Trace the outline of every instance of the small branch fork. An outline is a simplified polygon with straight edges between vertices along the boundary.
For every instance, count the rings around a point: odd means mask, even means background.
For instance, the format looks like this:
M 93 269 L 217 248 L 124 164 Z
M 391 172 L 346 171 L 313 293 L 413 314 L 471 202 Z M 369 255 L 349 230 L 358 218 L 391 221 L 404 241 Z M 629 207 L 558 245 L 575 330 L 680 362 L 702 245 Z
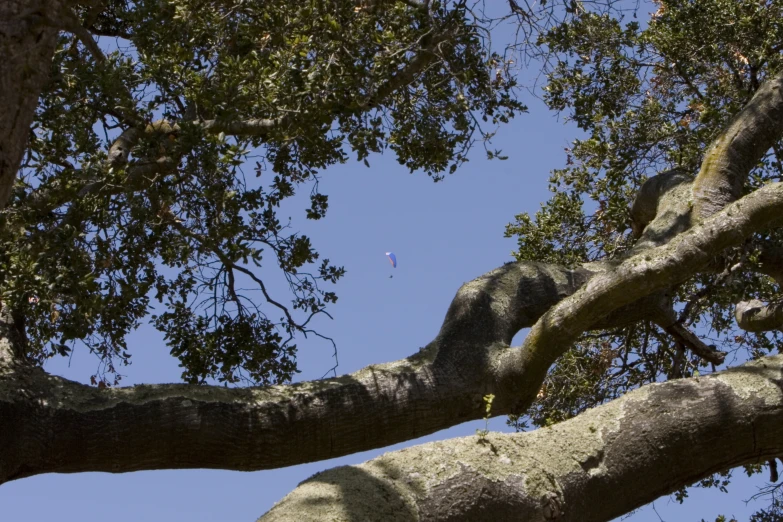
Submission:
M 689 349 L 694 353 L 703 359 L 717 366 L 723 363 L 727 354 L 726 352 L 719 351 L 713 346 L 709 346 L 704 343 L 692 332 L 680 322 L 676 318 L 673 310 L 669 310 L 654 318 L 653 321 L 673 338 Z

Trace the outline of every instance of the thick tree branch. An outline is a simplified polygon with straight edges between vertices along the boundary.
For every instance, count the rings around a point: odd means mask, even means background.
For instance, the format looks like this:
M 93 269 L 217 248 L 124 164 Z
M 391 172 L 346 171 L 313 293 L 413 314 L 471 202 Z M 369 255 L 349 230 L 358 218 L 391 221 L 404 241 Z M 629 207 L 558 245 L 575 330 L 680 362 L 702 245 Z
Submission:
M 726 248 L 779 221 L 783 215 L 783 184 L 769 185 L 718 211 L 698 214 L 701 224 L 690 229 L 690 185 L 680 174 L 651 181 L 642 205 L 632 214 L 641 239 L 623 262 L 592 263 L 575 270 L 529 262 L 505 265 L 463 286 L 450 307 L 438 337 L 419 353 L 404 360 L 363 369 L 344 377 L 287 386 L 231 389 L 162 384 L 104 391 L 45 374 L 42 370 L 16 363 L 21 340 L 0 330 L 0 483 L 45 472 L 111 471 L 194 467 L 257 470 L 310 462 L 404 441 L 484 415 L 482 395 L 496 392 L 493 415 L 520 411 L 530 405 L 553 361 L 572 345 L 584 330 L 627 324 L 650 316 L 667 291 L 705 267 Z M 754 165 L 740 149 L 781 130 L 755 110 L 777 109 L 778 82 L 758 97 L 734 121 L 723 143 L 718 139 L 698 179 L 704 197 L 711 194 L 732 194 L 743 164 L 748 170 Z M 127 129 L 111 147 L 108 167 L 127 165 L 131 150 L 146 133 L 171 134 L 181 129 L 166 122 Z M 86 180 L 79 194 L 143 189 L 153 179 L 132 169 L 169 168 L 175 161 L 128 165 L 129 179 L 137 182 L 111 187 L 101 180 Z M 245 122 L 193 122 L 209 132 L 233 131 L 256 137 L 286 122 L 260 119 Z M 557 497 L 567 486 L 535 493 L 538 508 L 552 516 L 580 512 L 569 496 Z M 433 36 L 424 46 L 431 48 L 388 84 L 389 95 L 427 67 L 427 59 L 437 59 L 436 47 L 444 42 Z M 0 206 L 7 200 L 4 184 L 7 150 L 22 126 L 26 140 L 30 122 L 4 126 L 0 123 Z M 37 49 L 26 35 L 0 24 L 0 50 Z M 576 463 L 589 476 L 599 475 L 608 453 L 588 454 Z M 460 473 L 434 496 L 447 500 L 461 485 Z M 533 326 L 522 348 L 508 348 L 514 334 L 522 328 Z M 622 430 L 589 435 L 604 442 L 625 439 Z M 439 513 L 444 505 L 439 500 L 425 503 L 418 513 Z M 34 13 L 16 20 L 34 20 L 36 44 L 53 35 L 39 31 Z M 14 110 L 30 101 L 18 90 L 11 90 Z M 16 55 L 9 72 L 28 63 Z M 360 111 L 380 101 L 370 96 Z M 20 2 L 7 3 L 16 16 Z M 689 331 L 672 330 L 687 341 Z M 0 88 L 7 65 L 0 64 Z M 32 118 L 40 85 L 28 115 Z M 502 487 L 524 484 L 523 478 Z
M 750 101 L 732 120 L 727 127 L 712 143 L 707 150 L 699 173 L 694 183 L 694 219 L 699 220 L 707 218 L 741 195 L 744 184 L 750 171 L 762 157 L 783 134 L 783 73 L 779 73 L 761 86 Z
M 26 146 L 39 96 L 48 77 L 52 58 L 56 47 L 57 29 L 46 23 L 46 13 L 60 12 L 63 8 L 61 0 L 4 0 L 0 5 L 0 90 L 0 160 L 0 210 L 8 204 Z
M 526 433 L 504 434 L 490 433 L 485 444 L 472 437 L 430 443 L 385 454 L 361 465 L 335 468 L 311 477 L 269 511 L 259 522 L 345 520 L 449 521 L 453 520 L 608 521 L 715 472 L 748 463 L 756 463 L 779 455 L 783 449 L 783 356 L 773 356 L 707 377 L 678 380 L 649 385 L 552 427 Z
M 590 265 L 575 271 L 536 263 L 507 264 L 460 288 L 438 336 L 427 348 L 406 360 L 370 367 L 345 377 L 286 386 L 246 389 L 168 385 L 100 390 L 44 374 L 40 369 L 17 370 L 0 377 L 0 414 L 6 421 L 0 435 L 0 482 L 47 472 L 105 471 L 198 467 L 244 470 L 263 469 L 324 459 L 403 441 L 482 416 L 482 396 L 489 392 L 498 395 L 492 409 L 496 415 L 523 410 L 532 402 L 551 363 L 584 331 L 614 315 L 618 322 L 642 319 L 638 311 L 650 308 L 659 300 L 655 292 L 684 280 L 724 249 L 782 219 L 783 183 L 763 187 L 663 246 L 633 257 L 616 267 L 604 264 Z M 522 348 L 510 349 L 507 344 L 519 329 L 534 325 Z M 652 300 L 650 306 L 638 305 L 646 295 Z M 623 305 L 629 305 L 625 316 L 616 313 Z
M 24 368 L 0 375 L 0 415 L 4 420 L 0 436 L 0 482 L 48 472 L 108 471 L 117 472 L 147 469 L 204 468 L 259 470 L 320 460 L 409 440 L 483 415 L 482 396 L 493 387 L 486 369 L 491 362 L 486 345 L 497 341 L 497 331 L 509 343 L 512 330 L 530 326 L 548 307 L 577 289 L 592 274 L 533 263 L 508 264 L 463 287 L 453 302 L 439 337 L 416 355 L 393 363 L 374 365 L 347 376 L 293 385 L 243 389 L 182 385 L 159 385 L 101 390 L 46 374 L 38 368 Z
M 545 313 L 532 328 L 520 350 L 510 350 L 500 353 L 497 378 L 504 395 L 495 399 L 497 403 L 503 403 L 504 396 L 519 402 L 509 408 L 523 412 L 533 399 L 526 382 L 541 382 L 554 361 L 572 345 L 583 332 L 592 328 L 599 320 L 620 307 L 629 305 L 641 298 L 683 282 L 706 266 L 726 248 L 740 244 L 753 233 L 762 231 L 783 221 L 783 183 L 774 183 L 761 188 L 724 209 L 699 225 L 681 233 L 664 246 L 645 250 L 627 259 L 616 268 L 597 275 L 572 295 L 564 299 Z
M 754 299 L 749 301 L 743 301 L 737 304 L 735 308 L 735 318 L 739 327 L 746 331 L 755 332 L 761 332 L 773 330 L 783 329 L 783 299 L 767 304 L 759 300 Z

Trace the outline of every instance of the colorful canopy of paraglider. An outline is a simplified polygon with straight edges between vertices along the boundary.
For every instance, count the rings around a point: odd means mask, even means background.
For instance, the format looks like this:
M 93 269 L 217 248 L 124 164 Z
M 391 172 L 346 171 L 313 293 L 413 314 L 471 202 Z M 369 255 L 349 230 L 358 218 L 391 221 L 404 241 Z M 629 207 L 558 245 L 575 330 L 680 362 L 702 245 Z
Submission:
M 395 254 L 391 252 L 386 252 L 386 255 L 388 258 L 393 267 L 396 268 L 397 266 L 397 260 Z

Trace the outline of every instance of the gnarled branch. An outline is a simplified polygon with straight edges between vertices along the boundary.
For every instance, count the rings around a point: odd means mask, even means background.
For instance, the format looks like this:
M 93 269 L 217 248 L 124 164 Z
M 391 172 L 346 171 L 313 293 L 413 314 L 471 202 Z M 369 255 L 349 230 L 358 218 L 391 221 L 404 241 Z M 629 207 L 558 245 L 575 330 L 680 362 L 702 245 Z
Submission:
M 592 278 L 574 294 L 564 299 L 545 313 L 532 328 L 518 353 L 510 351 L 503 353 L 497 376 L 506 396 L 514 397 L 518 401 L 517 406 L 522 411 L 533 399 L 527 395 L 527 386 L 520 387 L 520 380 L 541 382 L 553 362 L 572 345 L 583 332 L 588 330 L 606 315 L 643 297 L 683 282 L 709 264 L 712 259 L 728 247 L 737 245 L 752 234 L 766 229 L 783 221 L 783 183 L 774 183 L 761 188 L 729 206 L 698 225 L 680 234 L 663 246 L 642 251 L 625 260 L 618 266 Z
M 779 385 L 783 376 L 783 356 L 772 356 L 706 377 L 676 380 L 661 384 L 651 384 L 555 426 L 525 433 L 505 434 L 491 433 L 483 443 L 475 436 L 436 442 L 392 452 L 360 465 L 335 468 L 311 477 L 273 507 L 259 522 L 341 520 L 492 520 L 561 521 L 610 520 L 717 471 L 778 456 L 783 442 L 783 394 Z
M 110 472 L 198 467 L 243 470 L 266 469 L 331 458 L 415 438 L 483 415 L 481 396 L 493 387 L 486 368 L 492 363 L 486 343 L 497 343 L 490 329 L 502 324 L 509 325 L 506 336 L 515 328 L 530 326 L 547 308 L 579 287 L 590 274 L 532 263 L 507 264 L 466 285 L 456 296 L 439 337 L 418 353 L 402 361 L 375 365 L 343 377 L 283 386 L 231 389 L 215 386 L 157 385 L 101 390 L 46 374 L 38 368 L 24 368 L 0 375 L 0 416 L 5 420 L 0 435 L 0 482 L 48 472 L 106 471 Z M 124 440 L 120 447 L 113 441 Z
M 694 219 L 699 220 L 705 219 L 739 197 L 750 170 L 756 165 L 761 158 L 783 134 L 783 72 L 765 82 L 758 90 L 748 104 L 734 117 L 726 128 L 712 143 L 707 150 L 699 173 L 694 182 Z
M 684 280 L 708 262 L 713 255 L 776 222 L 783 216 L 783 184 L 775 183 L 757 190 L 664 246 L 634 256 L 615 267 L 600 264 L 572 270 L 536 263 L 507 264 L 463 286 L 453 301 L 438 337 L 419 353 L 402 361 L 369 367 L 344 377 L 292 385 L 244 389 L 166 385 L 100 390 L 52 376 L 36 368 L 17 369 L 0 374 L 0 414 L 5 422 L 0 437 L 0 482 L 46 472 L 105 471 L 198 467 L 244 470 L 265 469 L 324 459 L 404 441 L 482 416 L 482 396 L 488 392 L 497 394 L 492 413 L 498 415 L 524 410 L 532 402 L 550 365 L 579 335 L 623 307 Z M 534 325 L 521 349 L 507 346 L 518 329 Z
M 761 332 L 773 330 L 783 329 L 783 300 L 778 301 L 766 304 L 760 300 L 755 299 L 748 301 L 743 301 L 737 304 L 735 308 L 735 318 L 739 327 L 750 332 Z

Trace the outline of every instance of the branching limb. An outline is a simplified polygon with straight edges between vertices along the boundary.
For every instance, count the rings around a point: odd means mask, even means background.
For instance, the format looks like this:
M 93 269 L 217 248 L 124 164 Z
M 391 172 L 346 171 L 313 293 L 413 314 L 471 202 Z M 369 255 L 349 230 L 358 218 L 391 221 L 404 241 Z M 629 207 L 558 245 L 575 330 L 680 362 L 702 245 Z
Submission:
M 261 518 L 259 522 L 341 520 L 555 520 L 559 521 L 612 520 L 684 485 L 721 470 L 778 456 L 783 439 L 783 394 L 778 384 L 783 376 L 783 356 L 777 355 L 709 376 L 648 385 L 550 428 L 514 434 L 490 433 L 482 445 L 475 436 L 430 443 L 388 453 L 358 466 L 345 466 L 322 472 L 305 481 Z
M 719 351 L 713 346 L 709 346 L 704 343 L 679 320 L 673 309 L 667 307 L 661 309 L 655 314 L 650 316 L 650 319 L 663 330 L 674 338 L 676 342 L 684 346 L 703 359 L 716 365 L 722 364 L 727 354 L 726 352 Z
M 63 9 L 60 15 L 61 21 L 50 20 L 60 27 L 71 33 L 79 39 L 92 56 L 96 63 L 104 63 L 105 57 L 90 31 L 80 23 L 78 19 L 70 9 Z
M 231 389 L 215 386 L 161 385 L 100 390 L 56 377 L 32 367 L 24 376 L 0 377 L 0 415 L 6 420 L 0 434 L 0 482 L 47 472 L 105 471 L 118 472 L 146 469 L 213 468 L 244 470 L 266 469 L 331 458 L 415 438 L 483 415 L 482 396 L 492 388 L 488 367 L 493 363 L 488 353 L 499 343 L 489 328 L 506 325 L 503 335 L 513 336 L 512 330 L 529 326 L 549 307 L 579 287 L 593 274 L 535 263 L 513 263 L 501 267 L 464 286 L 456 296 L 438 337 L 420 352 L 404 360 L 372 366 L 339 378 L 283 386 Z M 499 404 L 493 414 L 508 413 Z M 58 437 L 38 437 L 42 433 L 58 433 Z M 119 449 L 114 441 L 119 438 L 126 442 Z
M 274 118 L 252 118 L 240 120 L 196 120 L 178 123 L 162 119 L 146 125 L 136 114 L 126 113 L 121 116 L 126 123 L 131 125 L 116 138 L 109 148 L 106 169 L 128 165 L 132 151 L 143 137 L 156 136 L 163 140 L 180 132 L 185 124 L 199 127 L 209 134 L 216 135 L 221 133 L 239 138 L 266 138 L 273 131 L 296 123 L 296 118 L 303 116 L 290 112 Z M 448 45 L 455 37 L 449 30 L 445 30 L 428 34 L 412 59 L 389 80 L 355 106 L 336 105 L 333 109 L 334 115 L 349 112 L 363 112 L 375 108 L 399 89 L 410 83 L 439 57 L 438 50 L 441 45 Z M 141 164 L 133 165 L 128 169 L 129 182 L 121 187 L 111 187 L 103 180 L 89 180 L 77 193 L 79 197 L 99 191 L 105 194 L 121 193 L 130 190 L 143 190 L 148 187 L 142 180 L 151 178 L 150 174 L 159 173 L 161 168 L 167 168 L 178 163 L 178 158 L 144 158 Z M 41 207 L 41 211 L 50 211 L 70 201 L 73 193 L 59 190 L 55 187 L 46 187 L 31 194 L 28 203 L 35 207 Z
M 694 217 L 697 221 L 705 219 L 739 197 L 749 173 L 762 157 L 783 134 L 783 72 L 765 82 L 758 90 L 750 101 L 732 120 L 726 128 L 712 143 L 707 150 L 699 173 L 694 182 Z
M 620 264 L 594 264 L 575 270 L 537 263 L 509 263 L 461 287 L 450 307 L 438 337 L 423 350 L 405 360 L 373 366 L 344 377 L 287 386 L 240 389 L 204 386 L 168 385 L 100 390 L 45 374 L 39 369 L 0 375 L 0 415 L 6 421 L 0 435 L 0 482 L 47 472 L 106 471 L 199 467 L 243 470 L 264 469 L 314 461 L 406 441 L 483 415 L 482 396 L 494 392 L 493 414 L 500 415 L 523 409 L 532 402 L 551 363 L 582 333 L 619 310 L 691 276 L 718 253 L 779 220 L 783 214 L 783 183 L 766 185 L 665 245 L 634 256 Z M 510 349 L 508 343 L 518 330 L 533 325 L 522 349 Z M 57 432 L 57 437 L 40 436 Z
M 520 379 L 541 382 L 551 364 L 577 340 L 578 336 L 592 327 L 602 318 L 618 308 L 632 303 L 640 298 L 681 283 L 706 266 L 726 248 L 740 244 L 752 234 L 780 223 L 783 218 L 783 183 L 774 183 L 761 188 L 727 207 L 702 223 L 680 234 L 664 246 L 645 250 L 627 259 L 616 268 L 595 276 L 576 292 L 547 311 L 532 328 L 519 352 L 506 352 L 499 368 L 498 379 L 504 384 L 507 395 L 517 397 L 519 409 L 524 410 L 534 397 L 525 395 L 520 387 Z
M 779 300 L 768 304 L 756 299 L 748 301 L 743 301 L 737 304 L 735 308 L 735 318 L 739 327 L 750 332 L 761 332 L 773 330 L 783 329 L 783 300 Z
M 177 222 L 171 218 L 168 222 L 184 236 L 192 238 L 200 244 L 206 249 L 214 253 L 229 272 L 235 270 L 244 274 L 251 278 L 260 288 L 267 302 L 279 309 L 285 314 L 289 327 L 303 331 L 304 325 L 300 325 L 295 321 L 287 307 L 272 298 L 269 294 L 263 281 L 254 274 L 253 272 L 242 266 L 237 264 L 226 255 L 219 247 L 202 234 L 198 234 Z
M 694 353 L 703 359 L 716 365 L 720 365 L 724 362 L 727 352 L 719 351 L 713 346 L 709 346 L 704 343 L 692 332 L 687 327 L 675 321 L 667 326 L 659 324 L 666 332 Z

